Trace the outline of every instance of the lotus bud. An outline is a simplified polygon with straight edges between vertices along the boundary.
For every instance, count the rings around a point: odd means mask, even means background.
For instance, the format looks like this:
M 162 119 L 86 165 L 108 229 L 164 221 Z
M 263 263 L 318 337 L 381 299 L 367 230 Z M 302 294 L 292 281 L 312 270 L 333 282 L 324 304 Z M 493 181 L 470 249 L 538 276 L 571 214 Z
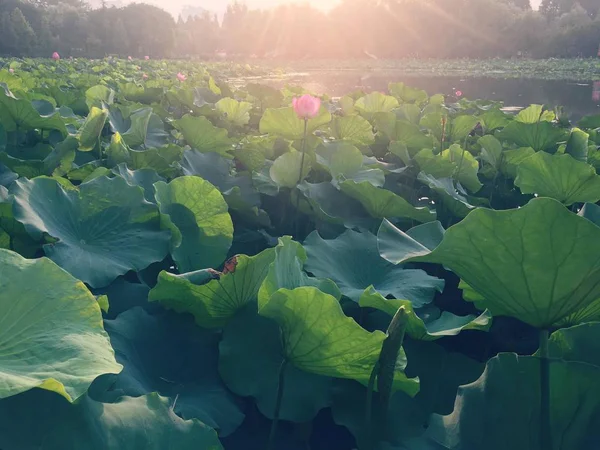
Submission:
M 184 73 L 179 72 L 177 75 L 177 79 L 181 82 L 185 81 L 187 79 L 186 75 L 182 74 Z
M 52 57 L 53 60 L 60 60 L 60 56 L 58 52 L 54 51 L 56 52 L 53 52 Z

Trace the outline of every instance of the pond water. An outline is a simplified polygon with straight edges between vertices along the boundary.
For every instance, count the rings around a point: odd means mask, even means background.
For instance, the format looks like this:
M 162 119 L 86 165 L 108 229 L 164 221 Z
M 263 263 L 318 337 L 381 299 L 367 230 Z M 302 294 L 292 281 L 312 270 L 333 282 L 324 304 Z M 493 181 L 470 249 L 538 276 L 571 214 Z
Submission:
M 473 77 L 475 78 L 449 76 L 441 77 L 407 75 L 390 71 L 361 72 L 357 71 L 315 71 L 311 72 L 291 74 L 283 78 L 262 79 L 275 87 L 282 87 L 287 84 L 297 84 L 317 93 L 326 93 L 333 96 L 340 96 L 357 89 L 385 91 L 389 82 L 403 82 L 412 87 L 423 89 L 431 95 L 436 93 L 451 94 L 457 89 L 463 92 L 464 96 L 471 99 L 483 99 L 504 101 L 504 107 L 525 107 L 533 103 L 544 104 L 550 109 L 560 105 L 572 120 L 576 121 L 584 115 L 600 113 L 600 83 L 574 81 L 570 80 L 546 80 L 514 78 Z M 595 83 L 597 95 L 593 96 Z

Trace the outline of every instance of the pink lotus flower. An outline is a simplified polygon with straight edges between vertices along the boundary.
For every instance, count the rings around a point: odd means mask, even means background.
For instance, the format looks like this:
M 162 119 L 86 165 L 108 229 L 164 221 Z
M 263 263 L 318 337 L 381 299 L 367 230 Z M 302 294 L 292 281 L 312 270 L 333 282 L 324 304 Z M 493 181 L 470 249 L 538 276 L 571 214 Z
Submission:
M 293 108 L 299 118 L 304 119 L 309 119 L 313 118 L 317 116 L 319 112 L 321 104 L 320 98 L 306 94 L 298 98 L 294 98 L 292 102 Z
M 14 69 L 13 68 L 9 68 L 9 73 L 14 74 Z
M 457 90 L 455 92 L 456 97 L 462 97 L 463 93 L 461 92 L 463 91 Z
M 593 91 L 592 96 L 592 100 L 596 102 L 600 102 L 600 91 Z
M 185 81 L 187 79 L 186 75 L 182 74 L 184 73 L 179 72 L 177 75 L 177 79 L 181 82 Z
M 60 56 L 58 52 L 54 52 L 52 55 L 52 59 L 55 60 L 60 60 Z
M 145 72 L 144 74 L 143 72 L 142 77 L 144 80 L 148 79 L 148 76 Z
M 128 60 L 131 61 L 132 61 L 133 58 L 130 56 L 128 56 Z
M 145 57 L 144 55 L 144 59 L 147 60 L 145 61 L 150 60 L 150 56 L 146 55 Z

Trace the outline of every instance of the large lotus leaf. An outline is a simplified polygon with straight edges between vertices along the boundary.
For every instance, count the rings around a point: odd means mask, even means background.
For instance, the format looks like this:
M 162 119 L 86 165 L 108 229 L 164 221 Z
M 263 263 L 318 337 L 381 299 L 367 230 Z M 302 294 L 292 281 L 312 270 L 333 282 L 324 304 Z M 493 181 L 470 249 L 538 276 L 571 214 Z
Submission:
M 257 314 L 256 304 L 250 304 L 237 314 L 223 330 L 223 336 L 219 346 L 219 372 L 230 390 L 239 395 L 253 397 L 261 413 L 269 418 L 273 418 L 277 396 L 279 371 L 284 359 L 280 329 L 275 321 Z M 284 373 L 284 387 L 280 413 L 280 419 L 296 422 L 310 422 L 320 410 L 329 406 L 331 402 L 331 378 L 303 371 L 291 364 L 287 364 Z
M 553 111 L 543 109 L 543 105 L 533 104 L 528 107 L 522 110 L 516 115 L 514 120 L 518 122 L 529 124 L 536 124 L 543 121 L 547 122 L 551 122 L 555 119 L 555 115 Z
M 500 128 L 504 128 L 510 122 L 509 115 L 498 109 L 493 109 L 488 111 L 481 115 L 482 121 L 485 128 L 488 132 L 490 132 Z
M 39 113 L 28 99 L 22 98 L 17 98 L 4 86 L 0 84 L 0 122 L 7 132 L 12 132 L 18 129 L 23 130 L 41 129 L 42 130 L 58 130 L 63 136 L 67 136 L 67 130 L 64 122 L 59 113 L 53 113 L 49 115 L 43 115 Z
M 377 220 L 372 217 L 367 213 L 359 202 L 335 188 L 332 183 L 328 182 L 318 183 L 313 184 L 305 182 L 298 186 L 300 191 L 309 199 L 314 211 L 320 219 L 329 222 L 343 224 L 347 227 L 351 228 L 356 226 L 368 229 L 376 225 Z
M 404 120 L 398 120 L 395 114 L 392 112 L 383 113 L 379 112 L 374 114 L 374 122 L 377 129 L 386 137 L 391 141 L 397 141 L 405 144 L 407 148 L 411 150 L 411 155 L 419 151 L 424 148 L 430 148 L 434 146 L 434 138 L 425 134 L 418 125 Z
M 85 121 L 78 132 L 79 146 L 79 151 L 90 151 L 94 149 L 98 143 L 98 140 L 106 122 L 108 115 L 108 111 L 94 107 L 92 107 Z
M 406 333 L 414 339 L 429 341 L 436 340 L 445 336 L 454 336 L 465 330 L 475 330 L 488 331 L 492 323 L 490 313 L 486 311 L 477 317 L 473 315 L 457 316 L 447 311 L 439 312 L 436 308 L 417 310 L 413 310 L 413 302 L 408 300 L 392 299 L 386 299 L 371 286 L 360 296 L 359 306 L 373 308 L 381 311 L 393 317 L 400 307 L 404 307 L 407 313 L 407 320 Z
M 260 121 L 259 128 L 261 134 L 269 134 L 283 137 L 287 139 L 296 140 L 302 139 L 304 136 L 305 120 L 299 118 L 290 106 L 285 108 L 268 108 L 264 113 Z M 320 127 L 327 124 L 331 121 L 332 117 L 326 107 L 322 106 L 318 115 L 314 118 L 308 120 L 306 126 L 307 133 L 311 134 Z
M 567 136 L 565 130 L 560 128 L 555 127 L 552 123 L 545 121 L 541 121 L 537 123 L 525 123 L 517 121 L 511 121 L 497 136 L 499 139 L 508 141 L 513 143 L 520 147 L 530 147 L 537 151 L 541 151 L 550 149 L 554 147 L 560 142 L 566 140 Z
M 133 83 L 126 83 L 120 85 L 119 93 L 129 101 L 146 104 L 159 103 L 164 94 L 164 89 L 161 87 L 155 87 L 139 86 Z
M 402 82 L 397 82 L 388 84 L 388 89 L 391 95 L 403 102 L 415 103 L 420 104 L 426 102 L 428 98 L 426 91 L 408 86 Z M 435 102 L 434 96 L 432 98 Z
M 600 200 L 600 177 L 592 166 L 585 162 L 576 160 L 570 155 L 565 154 L 559 155 L 553 155 L 543 152 L 539 152 L 518 164 L 515 184 L 523 193 L 555 198 L 567 206 L 579 202 L 589 202 L 594 203 Z
M 404 344 L 408 361 L 407 372 L 412 376 L 419 376 L 421 391 L 413 398 L 401 392 L 396 393 L 391 399 L 386 422 L 381 418 L 379 407 L 373 410 L 374 418 L 372 423 L 378 427 L 377 431 L 382 442 L 378 450 L 436 450 L 442 447 L 418 447 L 412 441 L 418 438 L 426 431 L 432 413 L 447 414 L 452 411 L 458 386 L 475 381 L 483 372 L 483 365 L 459 353 L 451 353 L 435 343 L 407 340 Z M 360 443 L 365 442 L 365 408 L 367 389 L 356 382 L 345 380 L 336 380 L 333 389 L 333 397 L 332 412 L 335 422 L 348 428 Z M 373 405 L 378 403 L 378 394 L 374 393 Z
M 46 258 L 28 260 L 9 250 L 0 249 L 0 315 L 3 323 L 1 345 L 4 350 L 0 356 L 0 398 L 10 397 L 37 387 L 55 392 L 71 401 L 83 395 L 96 377 L 105 373 L 118 373 L 122 368 L 116 361 L 106 333 L 102 327 L 101 312 L 95 298 L 84 285 Z
M 509 150 L 504 151 L 502 160 L 500 165 L 500 169 L 503 174 L 507 176 L 512 178 L 516 178 L 517 174 L 517 169 L 520 164 L 525 160 L 536 153 L 531 147 L 522 148 Z
M 132 113 L 130 117 L 131 125 L 128 130 L 123 133 L 122 137 L 125 143 L 131 147 L 142 147 L 143 149 L 160 147 L 166 144 L 168 135 L 164 129 L 164 124 L 159 116 L 153 112 L 152 108 L 142 108 Z
M 417 124 L 419 123 L 421 115 L 421 109 L 418 105 L 406 103 L 401 105 L 393 111 L 397 115 L 398 119 L 405 120 L 412 123 Z
M 169 312 L 158 316 L 152 316 L 138 306 L 122 313 L 114 320 L 105 320 L 105 327 L 119 362 L 125 367 L 120 374 L 105 376 L 98 384 L 109 386 L 104 392 L 94 391 L 94 398 L 107 402 L 113 402 L 124 395 L 136 397 L 156 392 L 171 399 L 174 411 L 185 419 L 195 418 L 218 430 L 221 436 L 227 436 L 239 426 L 245 417 L 235 399 L 221 381 L 217 370 L 219 334 L 196 327 L 190 316 L 184 316 Z
M 110 88 L 106 86 L 102 85 L 96 85 L 89 88 L 85 93 L 85 97 L 88 108 L 95 107 L 101 108 L 103 103 L 108 105 L 112 105 L 114 101 L 114 96 L 115 92 Z
M 4 187 L 0 185 L 0 248 L 12 249 L 27 258 L 33 258 L 37 256 L 42 243 L 30 237 L 23 225 L 14 218 L 13 211 L 13 198 L 9 195 L 8 190 Z
M 386 247 L 379 243 L 382 256 L 392 262 L 401 263 L 411 261 L 430 262 L 442 264 L 454 272 L 484 298 L 480 306 L 488 309 L 495 315 L 509 315 L 538 328 L 547 328 L 559 322 L 571 314 L 588 306 L 600 297 L 600 260 L 596 257 L 600 249 L 600 228 L 588 220 L 572 213 L 557 201 L 549 198 L 536 198 L 520 209 L 497 211 L 480 208 L 472 212 L 461 222 L 447 230 L 440 245 L 432 250 L 405 236 L 398 229 L 395 236 L 403 236 L 397 243 L 400 250 L 412 241 L 404 255 L 402 251 L 391 253 L 388 249 L 393 248 L 392 241 L 388 239 Z
M 588 152 L 589 134 L 577 128 L 573 128 L 565 149 L 565 153 L 570 155 L 577 160 L 585 162 L 587 161 Z
M 450 131 L 448 135 L 450 142 L 462 142 L 480 122 L 480 118 L 474 116 L 468 115 L 461 115 L 454 118 L 451 123 Z
M 159 276 L 157 285 L 150 292 L 149 301 L 156 301 L 165 307 L 181 313 L 191 313 L 199 325 L 206 328 L 217 328 L 222 327 L 246 304 L 257 299 L 260 286 L 267 275 L 271 264 L 275 257 L 275 249 L 267 249 L 257 255 L 250 257 L 243 255 L 237 256 L 237 263 L 234 271 L 221 275 L 219 279 L 214 279 L 203 285 L 197 285 L 184 276 L 175 275 L 162 271 Z
M 252 108 L 252 104 L 248 102 L 241 102 L 228 97 L 219 100 L 215 105 L 215 107 L 220 113 L 224 115 L 227 121 L 237 126 L 243 126 L 248 124 L 250 120 L 250 112 Z
M 161 219 L 165 227 L 172 231 L 171 254 L 180 272 L 190 272 L 196 270 L 218 266 L 224 261 L 233 239 L 233 224 L 230 217 L 227 204 L 218 189 L 208 182 L 198 177 L 190 176 L 184 176 L 172 180 L 169 184 L 159 181 L 154 186 L 156 191 L 155 195 L 161 214 Z
M 155 170 L 148 168 L 144 169 L 132 170 L 128 169 L 126 164 L 122 163 L 111 169 L 113 173 L 122 177 L 129 184 L 133 186 L 140 186 L 144 191 L 144 196 L 147 201 L 152 203 L 156 202 L 155 195 L 154 183 L 166 180 L 158 174 Z
M 248 83 L 245 88 L 248 93 L 252 96 L 258 99 L 260 106 L 261 110 L 270 107 L 280 107 L 283 100 L 283 96 L 279 90 L 267 85 L 254 83 Z
M 303 371 L 331 377 L 352 379 L 367 385 L 375 364 L 378 360 L 385 334 L 381 331 L 369 332 L 364 329 L 351 318 L 345 315 L 337 299 L 312 287 L 301 287 L 293 290 L 281 289 L 274 294 L 268 302 L 259 309 L 259 314 L 274 319 L 281 327 L 284 357 L 292 364 Z M 396 365 L 393 390 L 402 390 L 413 397 L 419 390 L 419 382 L 417 378 L 410 379 L 404 374 L 405 360 Z
M 372 118 L 375 113 L 382 112 L 389 112 L 398 107 L 400 102 L 394 97 L 383 94 L 379 92 L 373 92 L 360 98 L 355 102 L 354 107 L 360 114 L 368 120 Z
M 260 206 L 260 195 L 253 187 L 251 178 L 247 176 L 233 176 L 233 161 L 224 157 L 218 153 L 210 152 L 203 153 L 196 150 L 185 150 L 181 164 L 184 175 L 195 175 L 200 177 L 214 185 L 222 192 L 230 207 L 236 203 L 244 203 L 248 206 Z M 239 201 L 235 202 L 236 197 Z
M 385 296 L 391 295 L 395 298 L 409 300 L 418 308 L 432 301 L 436 292 L 442 292 L 444 287 L 444 281 L 429 275 L 422 270 L 397 266 L 387 261 L 380 256 L 377 247 L 377 237 L 369 232 L 360 233 L 348 230 L 335 239 L 329 240 L 322 239 L 316 231 L 310 234 L 303 243 L 308 256 L 305 266 L 307 271 L 319 277 L 329 277 L 337 284 L 344 295 L 358 302 L 365 289 L 372 286 Z
M 45 254 L 70 273 L 94 287 L 106 286 L 118 276 L 130 270 L 139 271 L 154 262 L 162 260 L 168 252 L 169 233 L 160 229 L 160 215 L 157 207 L 145 201 L 142 189 L 130 185 L 120 177 L 113 178 L 99 177 L 76 188 L 68 185 L 66 180 L 60 182 L 51 178 L 37 178 L 33 180 L 20 180 L 14 183 L 11 189 L 14 199 L 13 209 L 15 218 L 25 225 L 28 232 L 35 238 L 45 233 L 57 239 L 54 243 L 44 245 Z
M 352 144 L 340 142 L 331 142 L 320 145 L 317 149 L 317 162 L 327 167 L 334 180 L 341 176 L 346 177 L 351 176 L 360 170 L 363 166 L 363 156 L 359 149 Z
M 200 448 L 208 450 L 222 450 L 215 431 L 197 420 L 183 420 L 173 410 L 171 401 L 154 393 L 139 398 L 123 397 L 115 404 L 108 404 L 97 402 L 86 395 L 73 406 L 58 396 L 38 390 L 33 390 L 24 394 L 0 401 L 0 447 L 8 449 L 31 450 L 80 450 L 84 448 L 91 450 L 187 450 L 193 448 Z
M 481 147 L 481 160 L 491 168 L 493 177 L 495 176 L 503 160 L 503 151 L 502 144 L 493 135 L 485 135 L 478 139 L 478 143 Z
M 197 117 L 186 114 L 180 119 L 173 122 L 174 126 L 181 131 L 186 142 L 192 147 L 202 152 L 214 152 L 226 155 L 228 151 L 232 149 L 232 142 L 228 136 L 228 130 L 216 127 L 205 117 Z
M 427 433 L 450 450 L 471 450 L 484 448 L 488 450 L 548 450 L 540 445 L 540 389 L 539 385 L 540 359 L 536 357 L 525 357 L 512 354 L 500 354 L 489 361 L 483 374 L 478 380 L 459 389 L 453 414 L 445 416 L 435 416 Z M 600 386 L 597 381 L 600 374 L 600 369 L 594 365 L 552 359 L 550 363 L 550 413 L 553 450 L 586 450 L 594 447 L 600 437 Z
M 449 161 L 455 164 L 456 168 L 453 177 L 469 190 L 476 193 L 482 186 L 482 185 L 478 178 L 479 164 L 478 162 L 470 152 L 461 148 L 459 144 L 454 144 L 441 153 L 441 159 Z
M 578 124 L 581 128 L 588 129 L 595 129 L 600 128 L 600 114 L 595 114 L 597 115 L 588 115 L 582 118 L 578 123 Z
M 439 155 L 434 154 L 433 150 L 425 148 L 414 155 L 414 159 L 418 165 L 422 172 L 436 178 L 448 178 L 453 176 L 457 169 L 457 164 L 449 158 L 443 158 Z
M 336 116 L 331 123 L 331 129 L 332 135 L 335 139 L 345 141 L 354 145 L 365 146 L 374 142 L 374 136 L 372 126 L 367 120 L 360 116 L 356 115 L 352 116 L 346 116 L 344 117 Z
M 388 190 L 376 187 L 368 181 L 358 182 L 351 180 L 347 180 L 339 184 L 342 192 L 359 201 L 373 218 L 388 218 L 397 217 L 413 219 L 420 222 L 427 222 L 435 220 L 435 213 L 425 207 L 415 207 L 403 198 Z
M 95 295 L 108 297 L 109 309 L 104 315 L 105 319 L 114 319 L 120 314 L 137 306 L 150 310 L 150 306 L 148 303 L 148 294 L 150 289 L 146 284 L 138 283 L 134 283 L 127 281 L 121 276 L 108 286 L 92 291 Z
M 278 239 L 278 244 L 275 248 L 275 258 L 271 265 L 268 273 L 260 288 L 258 295 L 258 301 L 259 307 L 267 303 L 273 294 L 281 288 L 292 289 L 304 286 L 313 286 L 324 292 L 334 296 L 339 300 L 342 294 L 335 283 L 328 279 L 319 279 L 310 277 L 302 270 L 307 258 L 305 250 L 299 243 L 294 241 L 289 236 L 285 236 Z
M 130 168 L 135 170 L 142 169 L 152 169 L 162 176 L 172 178 L 179 175 L 179 171 L 175 164 L 181 160 L 184 150 L 182 147 L 174 144 L 169 144 L 159 148 L 150 148 L 146 150 L 136 150 L 130 149 L 129 153 L 131 160 L 127 163 Z
M 468 194 L 464 190 L 460 184 L 456 184 L 452 178 L 445 178 L 437 179 L 432 176 L 422 172 L 420 172 L 416 178 L 427 186 L 439 195 L 444 206 L 454 215 L 460 218 L 466 217 L 476 206 L 471 204 L 471 200 L 467 197 Z
M 273 163 L 269 170 L 269 174 L 271 178 L 278 186 L 283 187 L 293 188 L 307 176 L 310 171 L 312 158 L 297 151 L 291 151 L 279 156 Z

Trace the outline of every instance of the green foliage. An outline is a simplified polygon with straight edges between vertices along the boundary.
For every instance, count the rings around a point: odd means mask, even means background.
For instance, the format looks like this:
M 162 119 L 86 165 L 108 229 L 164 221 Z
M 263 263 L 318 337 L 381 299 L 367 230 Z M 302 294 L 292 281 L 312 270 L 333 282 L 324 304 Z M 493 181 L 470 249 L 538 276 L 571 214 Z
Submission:
M 339 101 L 323 95 L 320 115 L 305 124 L 288 105 L 303 89 L 229 85 L 224 80 L 254 70 L 221 63 L 103 60 L 46 61 L 26 58 L 9 63 L 15 74 L 0 68 L 0 346 L 0 447 L 8 449 L 264 448 L 268 440 L 278 448 L 306 448 L 308 440 L 323 448 L 420 449 L 539 448 L 539 438 L 553 438 L 556 449 L 594 448 L 598 426 L 597 322 L 600 318 L 600 209 L 597 117 L 585 118 L 576 127 L 537 104 L 515 114 L 501 111 L 499 103 L 434 96 L 402 84 L 391 84 L 388 93 L 351 92 Z M 239 39 L 247 7 L 232 6 L 223 28 Z M 133 4 L 126 14 L 149 13 L 138 21 L 157 27 L 163 22 L 157 9 Z M 535 330 L 557 330 L 536 355 L 515 357 L 536 351 Z M 135 16 L 107 28 L 126 34 Z M 85 13 L 114 20 L 114 10 L 105 8 Z M 343 443 L 329 417 L 352 433 Z M 211 30 L 196 30 L 184 21 L 186 33 L 208 37 Z M 136 27 L 132 39 L 155 39 Z M 220 28 L 206 17 L 191 22 Z M 174 78 L 177 71 L 187 74 L 183 83 Z

